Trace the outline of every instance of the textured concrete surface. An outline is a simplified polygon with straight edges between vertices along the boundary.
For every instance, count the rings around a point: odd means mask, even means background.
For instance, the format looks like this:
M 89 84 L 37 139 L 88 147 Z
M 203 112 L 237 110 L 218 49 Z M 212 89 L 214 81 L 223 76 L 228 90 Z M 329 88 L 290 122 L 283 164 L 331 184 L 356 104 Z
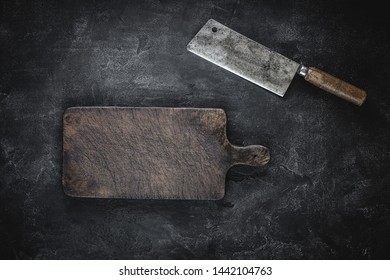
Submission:
M 1 258 L 38 259 L 205 259 L 378 259 L 390 257 L 390 120 L 389 23 L 384 8 L 379 5 L 358 4 L 354 1 L 190 1 L 117 1 L 57 1 L 2 1 L 0 32 L 0 252 Z M 226 196 L 222 201 L 153 201 L 76 199 L 65 196 L 61 187 L 62 113 L 68 107 L 91 105 L 202 107 L 224 108 L 228 117 L 228 136 L 231 142 L 238 145 L 262 144 L 270 148 L 272 158 L 268 166 L 260 168 L 238 166 L 231 169 L 227 175 Z M 210 17 L 297 61 L 318 67 L 367 90 L 368 96 L 366 104 L 360 108 L 327 94 L 296 77 L 283 99 L 187 52 L 185 46 Z

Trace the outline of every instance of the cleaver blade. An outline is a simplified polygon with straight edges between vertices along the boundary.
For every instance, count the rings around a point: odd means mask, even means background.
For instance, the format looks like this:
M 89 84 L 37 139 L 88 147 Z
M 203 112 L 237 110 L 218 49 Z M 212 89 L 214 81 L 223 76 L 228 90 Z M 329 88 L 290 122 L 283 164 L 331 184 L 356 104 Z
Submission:
M 298 69 L 300 64 L 283 56 L 231 29 L 212 19 L 210 19 L 190 42 L 187 46 L 187 50 L 213 63 L 278 95 L 283 97 Z
M 210 19 L 187 45 L 187 50 L 231 72 L 282 97 L 286 92 L 296 73 L 297 73 L 310 83 L 324 90 L 350 102 L 358 106 L 362 105 L 366 98 L 366 92 L 325 72 L 313 67 L 307 67 L 296 62 L 280 54 L 275 52 L 214 20 Z

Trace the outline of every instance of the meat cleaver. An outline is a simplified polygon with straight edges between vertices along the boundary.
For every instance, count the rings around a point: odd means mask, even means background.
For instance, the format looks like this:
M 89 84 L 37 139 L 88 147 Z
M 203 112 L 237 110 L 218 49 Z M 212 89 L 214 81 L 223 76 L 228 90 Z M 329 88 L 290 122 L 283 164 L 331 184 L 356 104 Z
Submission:
M 212 19 L 210 19 L 187 45 L 187 49 L 191 52 L 272 92 L 283 97 L 292 80 L 296 73 L 304 77 L 305 80 L 318 87 L 358 106 L 362 105 L 366 98 L 366 92 L 352 85 L 313 67 L 308 67 L 300 64 L 279 54 L 231 29 Z
M 66 194 L 77 197 L 149 199 L 176 199 L 209 200 L 221 199 L 225 192 L 225 179 L 228 169 L 235 164 L 243 164 L 257 166 L 266 164 L 270 158 L 268 149 L 259 145 L 240 147 L 231 144 L 226 138 L 226 116 L 223 109 L 173 108 L 99 107 L 73 107 L 65 111 L 63 121 L 63 186 Z

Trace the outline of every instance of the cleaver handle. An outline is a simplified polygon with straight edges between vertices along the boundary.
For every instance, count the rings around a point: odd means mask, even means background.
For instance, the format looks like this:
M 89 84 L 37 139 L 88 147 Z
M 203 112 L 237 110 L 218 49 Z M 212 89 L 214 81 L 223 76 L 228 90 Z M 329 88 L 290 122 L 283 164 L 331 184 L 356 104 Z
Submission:
M 335 95 L 356 105 L 361 106 L 364 102 L 366 98 L 366 93 L 365 91 L 354 86 L 327 73 L 313 67 L 309 67 L 301 66 L 301 67 L 298 73 L 302 76 L 304 76 L 304 79 L 310 83 L 326 91 Z

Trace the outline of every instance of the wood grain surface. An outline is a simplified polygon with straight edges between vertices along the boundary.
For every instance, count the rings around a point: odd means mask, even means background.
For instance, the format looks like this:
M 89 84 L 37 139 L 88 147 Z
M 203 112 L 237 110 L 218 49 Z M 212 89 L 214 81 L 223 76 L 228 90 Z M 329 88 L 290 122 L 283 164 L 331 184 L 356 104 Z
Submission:
M 262 146 L 237 147 L 229 143 L 226 136 L 226 115 L 222 109 L 162 108 L 100 107 L 75 107 L 65 110 L 63 121 L 63 184 L 65 193 L 71 196 L 82 197 L 117 198 L 150 199 L 222 199 L 225 191 L 225 177 L 228 170 L 233 164 L 262 165 L 269 161 L 268 149 Z
M 361 106 L 364 102 L 366 98 L 366 92 L 363 90 L 352 85 L 329 74 L 325 72 L 313 67 L 309 67 L 308 73 L 305 77 L 305 80 L 318 87 L 341 98 L 350 102 L 356 105 Z

